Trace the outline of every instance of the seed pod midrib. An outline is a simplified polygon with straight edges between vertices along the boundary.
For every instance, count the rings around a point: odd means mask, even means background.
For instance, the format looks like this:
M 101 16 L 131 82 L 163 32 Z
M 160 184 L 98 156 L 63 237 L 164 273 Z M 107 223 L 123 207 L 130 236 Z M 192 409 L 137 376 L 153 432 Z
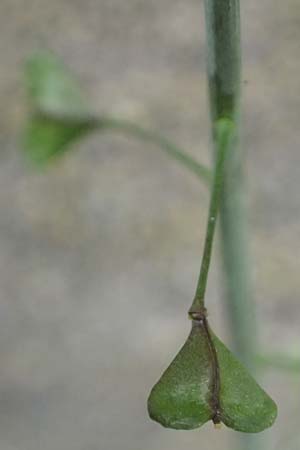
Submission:
M 213 412 L 212 421 L 216 424 L 221 422 L 220 397 L 220 389 L 221 385 L 220 380 L 220 372 L 217 354 L 210 332 L 208 322 L 206 317 L 202 317 L 198 319 L 193 319 L 194 326 L 199 326 L 203 328 L 205 334 L 207 339 L 208 349 L 210 354 L 210 358 L 212 371 L 210 385 L 210 397 L 209 402 Z

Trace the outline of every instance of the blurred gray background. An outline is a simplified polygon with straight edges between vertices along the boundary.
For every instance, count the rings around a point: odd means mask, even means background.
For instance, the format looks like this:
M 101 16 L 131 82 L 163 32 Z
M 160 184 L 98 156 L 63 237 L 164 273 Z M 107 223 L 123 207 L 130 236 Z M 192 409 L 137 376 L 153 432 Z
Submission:
M 94 135 L 81 142 L 60 163 L 43 172 L 36 172 L 25 164 L 18 141 L 27 108 L 22 83 L 22 63 L 33 50 L 46 46 L 59 55 L 76 74 L 87 92 L 96 111 L 134 120 L 162 132 L 183 146 L 202 162 L 210 162 L 208 112 L 206 86 L 203 4 L 201 0 L 2 0 L 0 7 L 0 94 L 1 100 L 0 207 L 0 450 L 176 450 L 190 448 L 232 449 L 237 434 L 225 428 L 217 433 L 210 424 L 194 432 L 177 432 L 166 430 L 148 419 L 145 402 L 150 389 L 180 347 L 189 330 L 186 313 L 193 297 L 203 242 L 208 201 L 207 190 L 197 179 L 150 145 L 111 135 Z M 300 212 L 299 180 L 300 48 L 300 8 L 298 0 L 255 0 L 242 3 L 243 49 L 243 143 L 246 154 L 251 231 L 251 245 L 262 350 L 299 352 L 300 288 L 299 268 Z M 279 405 L 279 416 L 274 428 L 264 433 L 270 449 L 299 449 L 300 377 L 268 369 L 258 377 Z M 208 294 L 211 323 L 221 337 L 230 345 L 216 251 Z

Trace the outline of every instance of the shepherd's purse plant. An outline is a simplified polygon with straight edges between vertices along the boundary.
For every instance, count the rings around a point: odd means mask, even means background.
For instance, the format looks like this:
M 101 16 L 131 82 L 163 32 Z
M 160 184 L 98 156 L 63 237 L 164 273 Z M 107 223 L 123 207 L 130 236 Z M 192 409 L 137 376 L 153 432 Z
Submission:
M 188 313 L 192 329 L 182 348 L 151 391 L 148 401 L 148 409 L 150 417 L 165 427 L 185 430 L 197 428 L 211 420 L 218 428 L 222 422 L 229 428 L 246 433 L 257 433 L 269 427 L 274 423 L 277 413 L 276 404 L 259 385 L 245 367 L 254 368 L 256 323 L 251 292 L 251 279 L 249 272 L 243 185 L 243 159 L 239 143 L 240 113 L 240 39 L 239 0 L 205 0 L 205 16 L 206 20 L 208 81 L 211 110 L 211 124 L 214 153 L 214 170 L 208 169 L 168 139 L 127 120 L 108 116 L 98 116 L 91 112 L 86 100 L 73 76 L 56 56 L 48 52 L 39 52 L 28 59 L 26 66 L 26 84 L 30 105 L 30 111 L 23 138 L 23 146 L 28 159 L 41 167 L 62 155 L 75 141 L 91 132 L 111 131 L 125 134 L 153 144 L 194 174 L 210 188 L 210 203 L 200 273 L 194 299 Z M 238 359 L 215 334 L 208 324 L 206 289 L 218 216 L 220 220 L 226 301 L 231 321 L 231 327 Z

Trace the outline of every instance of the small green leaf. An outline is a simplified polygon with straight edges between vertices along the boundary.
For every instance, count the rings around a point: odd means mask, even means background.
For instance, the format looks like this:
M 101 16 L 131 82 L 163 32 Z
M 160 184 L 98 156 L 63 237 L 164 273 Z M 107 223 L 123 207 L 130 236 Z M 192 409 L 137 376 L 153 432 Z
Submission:
M 148 401 L 148 409 L 150 417 L 166 427 L 177 429 L 193 429 L 199 427 L 210 420 L 217 422 L 221 420 L 225 425 L 235 430 L 250 433 L 260 432 L 274 424 L 277 414 L 277 408 L 275 403 L 257 383 L 250 374 L 217 337 L 212 333 L 205 319 L 200 321 L 194 319 L 191 332 L 186 342 L 178 354 L 151 391 Z M 217 406 L 214 400 L 217 392 Z M 217 373 L 218 378 L 217 383 L 214 378 Z
M 43 51 L 36 54 L 29 58 L 25 67 L 25 74 L 26 88 L 31 109 L 23 138 L 22 144 L 29 159 L 36 163 L 45 165 L 48 161 L 63 154 L 77 139 L 93 130 L 118 132 L 155 145 L 175 160 L 195 174 L 206 183 L 210 182 L 211 174 L 209 169 L 199 163 L 195 159 L 169 140 L 159 135 L 125 119 L 117 119 L 107 116 L 95 116 L 91 111 L 79 84 L 75 79 L 72 72 L 68 70 L 61 60 L 51 53 Z
M 86 99 L 82 92 L 80 85 L 59 58 L 48 52 L 41 52 L 28 59 L 25 68 L 25 75 L 26 85 L 30 100 L 34 109 L 44 115 L 48 115 L 55 118 L 72 119 L 86 119 L 90 117 L 91 113 L 88 107 Z
M 40 165 L 44 165 L 50 160 L 60 155 L 69 148 L 69 145 L 96 127 L 98 122 L 89 110 L 85 99 L 78 84 L 59 59 L 49 53 L 45 52 L 31 57 L 26 64 L 26 85 L 32 110 L 23 137 L 23 146 L 27 155 L 31 161 Z
M 86 134 L 91 130 L 91 126 L 88 122 L 74 123 L 65 123 L 58 120 L 57 121 L 37 115 L 32 117 L 24 131 L 23 140 L 23 147 L 28 159 L 38 166 L 44 166 L 53 159 L 61 155 L 68 149 L 71 144 Z

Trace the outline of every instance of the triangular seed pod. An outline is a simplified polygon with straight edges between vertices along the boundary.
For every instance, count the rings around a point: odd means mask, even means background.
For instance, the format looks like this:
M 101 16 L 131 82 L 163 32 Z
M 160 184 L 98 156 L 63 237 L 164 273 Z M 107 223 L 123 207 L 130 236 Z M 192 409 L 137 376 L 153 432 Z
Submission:
M 260 432 L 274 423 L 277 413 L 277 407 L 273 401 L 257 383 L 246 369 L 211 331 L 208 326 L 206 318 L 199 320 L 193 320 L 192 330 L 183 347 L 152 390 L 148 400 L 148 410 L 151 418 L 166 427 L 177 429 L 195 429 L 212 419 L 216 424 L 221 421 L 227 426 L 236 430 L 251 433 Z

